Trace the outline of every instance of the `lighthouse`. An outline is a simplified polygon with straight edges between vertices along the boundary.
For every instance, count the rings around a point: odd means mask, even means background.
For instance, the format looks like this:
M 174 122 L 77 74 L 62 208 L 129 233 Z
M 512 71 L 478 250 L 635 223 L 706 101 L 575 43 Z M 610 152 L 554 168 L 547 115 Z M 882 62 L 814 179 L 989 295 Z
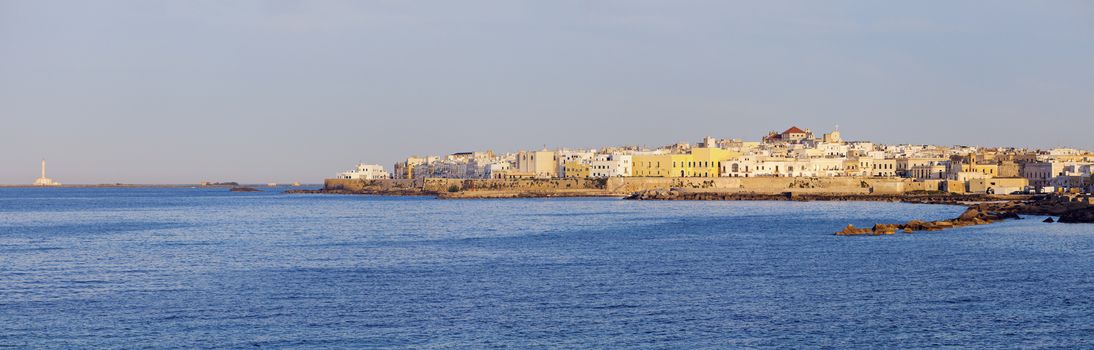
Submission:
M 42 159 L 41 164 L 41 176 L 34 181 L 34 186 L 60 186 L 61 184 L 50 179 L 46 177 L 46 163 L 45 159 Z

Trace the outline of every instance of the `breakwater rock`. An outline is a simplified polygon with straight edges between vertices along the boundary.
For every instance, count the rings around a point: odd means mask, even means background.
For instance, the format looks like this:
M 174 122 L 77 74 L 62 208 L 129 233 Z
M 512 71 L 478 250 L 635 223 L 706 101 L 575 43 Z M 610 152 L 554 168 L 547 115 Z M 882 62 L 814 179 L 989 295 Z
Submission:
M 946 220 L 930 221 L 912 220 L 902 224 L 876 224 L 872 229 L 860 228 L 849 225 L 842 230 L 835 233 L 837 235 L 882 235 L 893 234 L 898 230 L 908 234 L 918 231 L 938 231 L 958 227 L 988 224 L 1009 219 L 1021 219 L 1017 212 L 1017 205 L 1010 203 L 985 203 L 971 206 L 957 218 Z
M 1042 221 L 1046 223 L 1060 222 L 1065 223 L 1094 223 L 1094 207 L 1085 202 L 1077 201 L 1065 196 L 1044 196 L 1027 201 L 1012 201 L 979 203 L 971 205 L 959 217 L 948 220 L 929 221 L 912 220 L 902 224 L 877 224 L 872 229 L 860 228 L 849 225 L 835 235 L 876 235 L 891 234 L 893 226 L 906 233 L 911 233 L 917 231 L 935 231 L 958 227 L 988 224 L 1010 219 L 1021 219 L 1021 215 L 1060 215 L 1059 220 L 1054 220 L 1050 217 Z
M 1085 207 L 1087 208 L 1074 209 L 1066 212 L 1060 215 L 1058 222 L 1063 223 L 1094 223 L 1094 207 Z

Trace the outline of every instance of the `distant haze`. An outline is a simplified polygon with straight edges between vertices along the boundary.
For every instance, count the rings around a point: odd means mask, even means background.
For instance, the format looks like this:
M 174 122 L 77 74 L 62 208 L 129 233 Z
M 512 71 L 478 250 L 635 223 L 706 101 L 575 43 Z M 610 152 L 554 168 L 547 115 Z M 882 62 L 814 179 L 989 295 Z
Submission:
M 204 180 L 251 182 L 317 182 L 360 161 L 390 165 L 402 157 L 490 149 L 500 152 L 546 147 L 586 147 L 629 144 L 655 146 L 708 136 L 757 140 L 766 132 L 795 125 L 821 133 L 838 124 L 845 138 L 885 142 L 1094 148 L 1094 1 L 754 1 L 436 1 L 0 1 L 0 183 L 30 183 L 38 174 L 39 158 L 48 158 L 50 177 L 65 183 L 193 183 Z

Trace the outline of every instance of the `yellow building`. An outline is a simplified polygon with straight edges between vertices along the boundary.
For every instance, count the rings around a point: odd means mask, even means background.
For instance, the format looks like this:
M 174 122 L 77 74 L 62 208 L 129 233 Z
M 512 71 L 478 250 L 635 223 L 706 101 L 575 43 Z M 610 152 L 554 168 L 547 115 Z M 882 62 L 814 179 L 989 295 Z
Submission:
M 638 177 L 681 177 L 684 173 L 680 165 L 684 163 L 691 158 L 691 154 L 659 154 L 655 155 L 632 155 L 633 164 L 633 176 Z
M 951 173 L 976 173 L 988 178 L 995 177 L 999 174 L 999 165 L 994 163 L 973 163 L 975 164 L 959 163 L 961 164 L 954 164 L 960 167 L 954 166 L 951 167 Z
M 570 178 L 586 178 L 590 177 L 590 164 L 583 163 L 579 162 L 566 162 L 564 165 L 564 171 L 565 177 Z
M 720 177 L 720 162 L 741 156 L 739 152 L 716 148 L 693 148 L 689 154 L 636 155 L 632 157 L 634 164 L 633 176 L 640 177 Z
M 692 159 L 686 164 L 685 171 L 687 177 L 720 177 L 720 162 L 740 157 L 742 153 L 718 148 L 694 148 L 691 153 Z

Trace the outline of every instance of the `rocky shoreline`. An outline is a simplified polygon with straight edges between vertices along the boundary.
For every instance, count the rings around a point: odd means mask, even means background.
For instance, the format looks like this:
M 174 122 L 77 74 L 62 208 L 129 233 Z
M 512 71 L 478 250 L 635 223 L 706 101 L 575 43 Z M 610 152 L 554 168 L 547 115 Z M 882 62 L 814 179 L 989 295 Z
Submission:
M 917 231 L 937 231 L 945 229 L 968 226 L 989 224 L 1011 219 L 1018 220 L 1022 219 L 1021 215 L 1050 216 L 1042 222 L 1049 223 L 1057 222 L 1064 223 L 1094 223 L 1094 207 L 1086 203 L 1075 201 L 1065 196 L 1046 196 L 1024 201 L 1017 201 L 978 203 L 971 205 L 957 218 L 927 222 L 918 220 L 912 220 L 902 224 L 876 224 L 871 228 L 857 228 L 850 224 L 842 230 L 835 233 L 837 235 L 884 235 L 893 234 L 898 230 L 908 234 Z M 1058 216 L 1059 220 L 1053 220 L 1051 216 Z
M 914 193 L 887 195 L 863 194 L 804 194 L 788 192 L 779 194 L 773 194 L 742 192 L 697 192 L 675 189 L 661 189 L 636 192 L 624 198 L 634 200 L 779 200 L 802 201 L 876 201 L 927 204 L 963 205 L 969 208 L 959 217 L 946 220 L 929 221 L 915 220 L 899 224 L 880 223 L 868 228 L 859 228 L 849 225 L 835 234 L 840 235 L 884 235 L 893 234 L 899 231 L 910 233 L 918 231 L 936 231 L 958 227 L 988 224 L 1010 219 L 1021 219 L 1021 215 L 1052 216 L 1060 217 L 1056 220 L 1044 222 L 1077 223 L 1094 223 L 1094 207 L 1089 203 L 1089 199 L 1081 200 L 1076 196 L 1053 195 L 1042 195 L 1006 196 L 975 194 Z
M 397 188 L 375 189 L 366 188 L 358 190 L 332 189 L 306 190 L 289 190 L 284 193 L 297 194 L 353 194 L 403 196 L 433 196 L 440 199 L 550 198 L 557 197 L 619 197 L 630 200 L 728 200 L 751 201 L 863 201 L 896 202 L 925 204 L 960 205 L 969 207 L 965 213 L 955 219 L 928 221 L 913 220 L 905 223 L 889 224 L 877 224 L 870 228 L 859 228 L 849 225 L 836 234 L 841 235 L 883 235 L 897 232 L 936 231 L 949 228 L 987 224 L 1009 219 L 1020 219 L 1022 215 L 1055 216 L 1060 223 L 1094 223 L 1094 206 L 1075 197 L 1052 195 L 1013 195 L 955 194 L 936 192 L 911 192 L 902 194 L 832 193 L 802 193 L 798 192 L 766 193 L 731 191 L 716 192 L 673 188 L 641 191 L 625 195 L 604 190 L 586 189 L 522 190 L 493 190 L 487 189 L 444 191 L 429 191 L 422 188 Z

